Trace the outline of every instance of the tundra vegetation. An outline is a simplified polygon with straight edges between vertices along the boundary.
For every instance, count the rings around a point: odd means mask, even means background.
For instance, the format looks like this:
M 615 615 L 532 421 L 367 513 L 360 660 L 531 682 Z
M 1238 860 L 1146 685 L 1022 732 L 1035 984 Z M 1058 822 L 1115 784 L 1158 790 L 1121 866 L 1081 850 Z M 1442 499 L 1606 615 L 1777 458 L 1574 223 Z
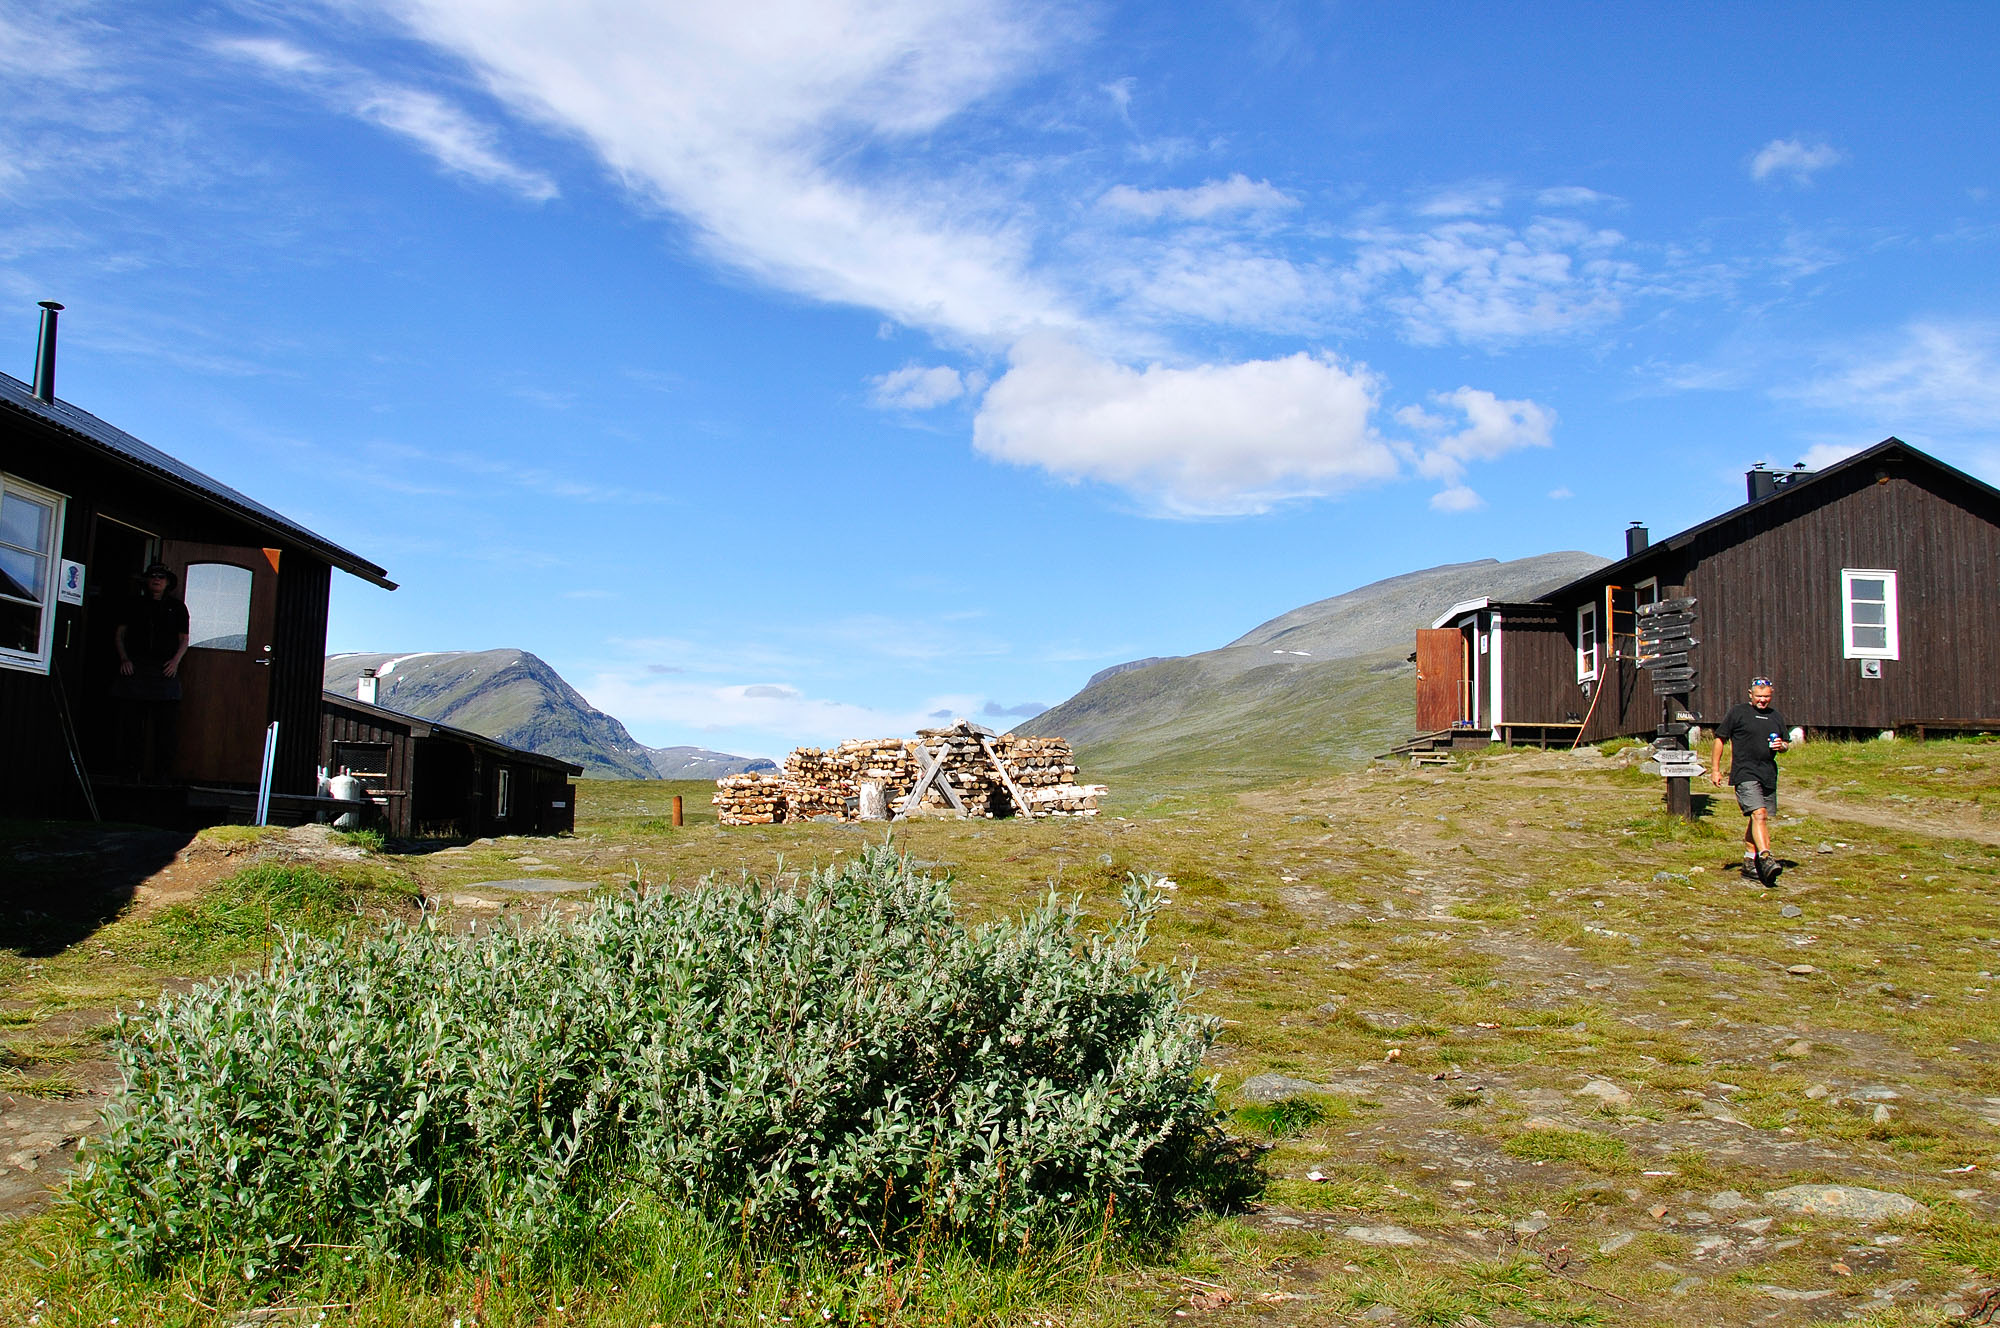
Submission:
M 25 1109 L 90 1109 L 120 1076 L 132 1086 L 56 1202 L 17 1220 L 0 1246 L 0 1321 L 44 1324 L 297 1322 L 514 1324 L 1121 1323 L 1180 1317 L 1295 1324 L 1957 1322 L 2000 1277 L 1993 1168 L 2000 1165 L 2000 1020 L 1993 1011 L 2000 743 L 1811 744 L 1788 755 L 1776 846 L 1791 867 L 1771 891 L 1737 876 L 1739 817 L 1723 795 L 1690 826 L 1660 815 L 1659 784 L 1620 753 L 1489 753 L 1441 769 L 1373 768 L 1245 789 L 1180 776 L 1122 782 L 1095 823 L 908 822 L 893 834 L 834 824 L 721 829 L 686 785 L 585 783 L 577 837 L 299 857 L 282 833 L 205 834 L 121 909 L 11 923 L 0 971 L 8 1125 Z M 56 881 L 91 867 L 45 829 L 0 830 L 0 857 Z M 521 877 L 575 881 L 571 894 L 483 887 Z M 1246 1188 L 1240 1162 L 1255 1147 L 1265 1184 Z M 689 824 L 667 818 L 672 792 L 688 796 Z

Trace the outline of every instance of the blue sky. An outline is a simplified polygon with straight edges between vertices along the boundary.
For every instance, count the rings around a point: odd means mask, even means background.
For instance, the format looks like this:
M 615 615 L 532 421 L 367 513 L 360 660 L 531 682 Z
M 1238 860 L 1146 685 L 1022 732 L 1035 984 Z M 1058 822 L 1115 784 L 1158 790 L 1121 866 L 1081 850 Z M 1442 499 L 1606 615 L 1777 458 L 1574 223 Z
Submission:
M 532 649 L 645 740 L 775 756 L 794 744 L 906 731 L 940 711 L 1009 722 L 1123 658 L 1209 649 L 1294 606 L 1422 565 L 1577 548 L 1613 554 L 1629 519 L 1668 533 L 1736 502 L 1751 461 L 1820 463 L 1893 434 L 2000 481 L 2000 9 L 1989 5 L 1696 7 L 1227 4 L 1047 6 L 944 0 L 626 6 L 508 0 L 227 1 L 198 5 L 0 4 L 0 310 L 14 308 L 14 374 L 30 375 L 36 299 L 65 302 L 59 393 L 390 568 L 394 594 L 337 577 L 329 650 Z

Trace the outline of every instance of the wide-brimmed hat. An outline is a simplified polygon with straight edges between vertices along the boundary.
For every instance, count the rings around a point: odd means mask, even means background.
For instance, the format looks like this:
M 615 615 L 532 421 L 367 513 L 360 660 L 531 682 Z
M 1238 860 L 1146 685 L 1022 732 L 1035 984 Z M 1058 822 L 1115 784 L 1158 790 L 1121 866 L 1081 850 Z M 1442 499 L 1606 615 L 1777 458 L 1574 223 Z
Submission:
M 177 574 L 163 562 L 155 561 L 147 566 L 142 574 L 142 579 L 149 579 L 156 574 L 166 576 L 170 587 L 178 584 Z

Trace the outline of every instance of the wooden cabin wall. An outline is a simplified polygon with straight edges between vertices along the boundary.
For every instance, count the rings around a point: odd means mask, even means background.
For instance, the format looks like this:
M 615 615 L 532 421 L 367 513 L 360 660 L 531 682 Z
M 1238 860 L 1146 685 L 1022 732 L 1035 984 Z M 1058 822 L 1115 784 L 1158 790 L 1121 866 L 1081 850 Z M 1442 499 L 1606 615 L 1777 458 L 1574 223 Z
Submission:
M 398 837 L 408 837 L 412 831 L 412 785 L 419 776 L 415 758 L 417 744 L 408 725 L 397 725 L 363 713 L 325 705 L 322 711 L 319 750 L 315 764 L 326 766 L 330 775 L 339 773 L 335 757 L 339 743 L 385 744 L 389 749 L 386 770 L 386 797 L 380 799 L 388 833 Z
M 1701 599 L 1702 671 L 1705 688 L 1698 711 L 1712 723 L 1740 698 L 1751 675 L 1766 674 L 1777 684 L 1779 708 L 1794 722 L 1813 728 L 1869 730 L 1942 720 L 2000 720 L 2000 504 L 1900 457 L 1831 477 L 1750 511 L 1696 540 L 1688 588 Z M 1880 680 L 1862 679 L 1859 661 L 1842 657 L 1840 572 L 1844 568 L 1882 568 L 1898 572 L 1900 659 L 1882 661 Z
M 1573 643 L 1552 614 L 1530 618 L 1502 614 L 1502 724 L 1559 723 L 1573 710 L 1580 718 L 1588 703 L 1574 682 Z

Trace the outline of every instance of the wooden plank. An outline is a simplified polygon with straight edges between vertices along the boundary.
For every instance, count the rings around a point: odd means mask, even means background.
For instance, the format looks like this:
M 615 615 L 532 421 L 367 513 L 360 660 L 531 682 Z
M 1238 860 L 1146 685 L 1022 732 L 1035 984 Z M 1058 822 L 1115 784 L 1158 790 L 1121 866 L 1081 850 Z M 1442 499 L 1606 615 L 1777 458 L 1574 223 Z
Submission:
M 1658 600 L 1654 604 L 1638 606 L 1636 611 L 1639 617 L 1651 617 L 1693 610 L 1698 602 L 1698 598 L 1690 596 Z
M 1676 651 L 1671 653 L 1641 654 L 1636 659 L 1637 667 L 1644 669 L 1671 670 L 1692 668 L 1691 655 L 1685 651 Z
M 979 736 L 981 745 L 1013 800 L 1016 807 L 1024 812 L 1030 812 L 1030 805 L 1025 795 L 1006 769 L 994 746 L 991 736 L 983 734 Z
M 920 777 L 895 813 L 900 816 L 914 811 L 922 805 L 923 798 L 930 787 L 942 775 L 942 762 L 933 758 L 926 748 L 920 743 L 915 747 L 920 770 Z

